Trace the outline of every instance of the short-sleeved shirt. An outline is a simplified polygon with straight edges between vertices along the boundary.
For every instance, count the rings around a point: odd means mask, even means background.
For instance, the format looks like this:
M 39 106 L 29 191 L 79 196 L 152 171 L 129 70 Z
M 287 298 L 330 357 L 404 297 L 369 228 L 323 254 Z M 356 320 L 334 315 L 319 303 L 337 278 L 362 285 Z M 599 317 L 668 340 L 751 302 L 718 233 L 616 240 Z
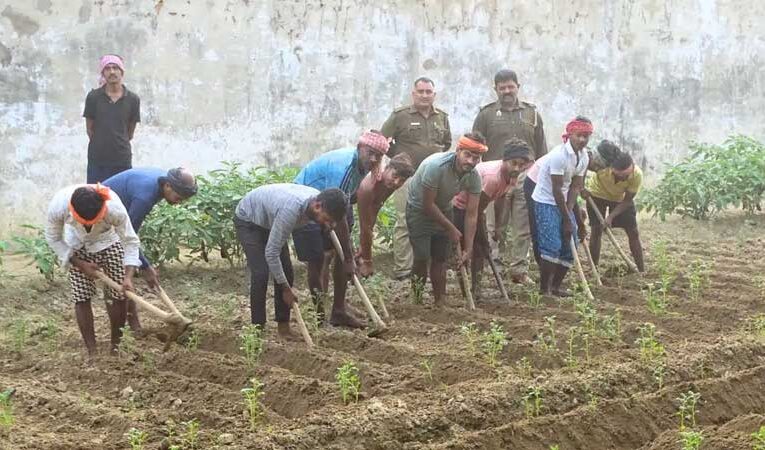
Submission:
M 130 124 L 140 122 L 140 100 L 138 96 L 123 85 L 123 95 L 114 103 L 106 93 L 105 86 L 90 91 L 86 98 L 83 117 L 94 120 L 93 134 L 88 146 L 88 162 L 95 164 L 107 166 L 130 166 L 132 162 L 132 153 L 128 128 Z
M 505 195 L 515 184 L 515 178 L 508 183 L 501 173 L 503 161 L 498 159 L 497 161 L 489 161 L 480 163 L 476 166 L 476 170 L 479 174 L 481 178 L 482 189 L 482 193 L 487 196 L 490 202 L 495 200 L 501 196 Z M 452 202 L 453 206 L 460 209 L 465 209 L 467 206 L 467 195 L 464 191 L 460 191 L 454 198 Z
M 586 185 L 588 191 L 595 197 L 615 202 L 619 202 L 623 200 L 627 192 L 637 194 L 641 188 L 643 177 L 642 171 L 639 167 L 635 166 L 631 175 L 625 181 L 616 182 L 614 177 L 612 168 L 608 168 L 598 171 L 592 176 L 588 178 Z
M 434 153 L 445 151 L 450 149 L 452 142 L 450 126 L 447 113 L 437 108 L 426 118 L 412 105 L 395 109 L 382 126 L 381 131 L 387 138 L 394 138 L 388 153 L 391 158 L 400 153 L 405 153 L 412 159 L 413 167 L 417 169 L 423 160 Z
M 578 176 L 584 177 L 586 173 L 589 161 L 589 155 L 585 149 L 576 154 L 571 146 L 570 140 L 550 152 L 548 157 L 541 163 L 537 177 L 537 183 L 532 196 L 533 200 L 540 203 L 555 205 L 551 175 L 559 175 L 563 176 L 563 181 L 562 192 L 566 199 L 573 177 Z
M 549 154 L 549 153 L 535 161 L 531 168 L 528 169 L 526 173 L 526 177 L 535 183 L 537 182 L 540 167 L 545 161 Z
M 323 154 L 306 165 L 294 179 L 294 183 L 312 187 L 320 191 L 332 188 L 337 188 L 343 191 L 349 198 L 354 195 L 366 173 L 359 164 L 357 149 L 350 147 L 331 151 Z
M 542 118 L 533 104 L 521 100 L 513 107 L 503 107 L 499 101 L 483 106 L 474 120 L 473 131 L 478 131 L 486 138 L 489 150 L 482 158 L 485 161 L 489 161 L 502 159 L 505 144 L 513 137 L 521 139 L 531 147 L 535 158 L 538 159 L 547 153 L 547 147 Z
M 435 204 L 444 214 L 452 210 L 452 200 L 457 193 L 461 191 L 476 195 L 481 194 L 481 178 L 478 172 L 474 169 L 464 174 L 459 174 L 455 168 L 456 152 L 445 152 L 432 155 L 425 159 L 412 177 L 409 188 L 407 203 L 408 207 L 423 210 L 423 188 L 427 187 L 436 190 Z

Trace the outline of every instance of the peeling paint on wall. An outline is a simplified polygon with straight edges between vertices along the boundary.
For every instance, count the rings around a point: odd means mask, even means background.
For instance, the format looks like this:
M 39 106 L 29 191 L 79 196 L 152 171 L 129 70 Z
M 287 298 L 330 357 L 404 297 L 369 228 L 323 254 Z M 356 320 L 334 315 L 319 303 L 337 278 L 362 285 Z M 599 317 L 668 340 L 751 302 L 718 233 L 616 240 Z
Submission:
M 86 93 L 95 86 L 98 56 L 109 51 L 126 57 L 126 85 L 142 97 L 142 120 L 133 143 L 135 165 L 169 166 L 183 164 L 201 172 L 218 166 L 219 161 L 237 159 L 250 164 L 301 164 L 318 153 L 351 144 L 363 128 L 379 128 L 392 109 L 408 101 L 412 81 L 423 74 L 436 80 L 438 106 L 447 111 L 455 134 L 468 130 L 479 107 L 494 100 L 491 77 L 501 67 L 515 68 L 522 79 L 521 97 L 536 104 L 545 121 L 549 144 L 557 144 L 563 123 L 575 114 L 586 114 L 596 122 L 596 138 L 610 138 L 632 152 L 649 177 L 684 153 L 689 140 L 719 141 L 732 131 L 762 138 L 765 106 L 765 42 L 760 37 L 761 17 L 750 12 L 759 6 L 754 0 L 581 0 L 525 2 L 514 0 L 263 0 L 184 1 L 176 0 L 31 0 L 0 7 L 0 228 L 41 220 L 49 195 L 60 186 L 84 180 L 87 142 L 81 115 Z

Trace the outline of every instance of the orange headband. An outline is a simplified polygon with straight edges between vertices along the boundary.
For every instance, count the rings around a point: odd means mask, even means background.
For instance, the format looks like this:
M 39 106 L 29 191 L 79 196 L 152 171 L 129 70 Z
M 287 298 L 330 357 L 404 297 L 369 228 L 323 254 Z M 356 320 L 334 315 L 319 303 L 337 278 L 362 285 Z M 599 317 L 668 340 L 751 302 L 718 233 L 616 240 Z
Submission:
M 457 149 L 464 149 L 482 154 L 488 151 L 488 147 L 481 143 L 469 138 L 465 136 L 461 136 L 458 142 Z
M 68 207 L 70 212 L 75 220 L 79 223 L 85 226 L 91 226 L 101 221 L 107 213 L 107 201 L 110 200 L 110 189 L 98 183 L 95 185 L 90 185 L 99 195 L 104 201 L 100 210 L 95 217 L 89 220 L 85 219 L 78 214 L 75 209 L 70 200 Z

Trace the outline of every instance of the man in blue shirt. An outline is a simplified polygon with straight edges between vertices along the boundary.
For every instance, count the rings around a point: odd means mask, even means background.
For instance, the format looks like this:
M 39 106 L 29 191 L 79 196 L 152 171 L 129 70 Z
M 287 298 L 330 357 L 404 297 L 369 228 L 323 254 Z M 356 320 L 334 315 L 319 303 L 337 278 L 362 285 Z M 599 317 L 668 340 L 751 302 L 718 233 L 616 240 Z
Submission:
M 356 147 L 339 149 L 325 153 L 305 166 L 293 182 L 312 187 L 320 191 L 335 188 L 342 190 L 351 203 L 355 203 L 355 195 L 361 181 L 368 172 L 377 170 L 383 155 L 388 151 L 389 142 L 380 132 L 373 130 L 363 133 Z M 327 231 L 319 223 L 311 222 L 292 233 L 298 259 L 308 265 L 308 283 L 319 318 L 323 319 L 324 312 L 321 300 L 327 288 L 322 284 L 325 252 L 334 249 Z M 345 297 L 348 280 L 355 271 L 350 233 L 353 223 L 353 209 L 348 207 L 347 221 L 337 222 L 335 229 L 342 246 L 345 260 L 342 264 L 336 260 L 333 272 L 334 300 L 329 323 L 336 326 L 347 326 L 353 328 L 362 328 L 364 324 L 346 310 Z
M 106 179 L 103 183 L 118 195 L 127 210 L 134 231 L 138 233 L 145 218 L 156 204 L 164 199 L 170 204 L 175 205 L 193 196 L 197 191 L 196 180 L 191 172 L 183 168 L 176 168 L 166 171 L 155 168 L 137 168 L 124 171 Z M 160 287 L 158 273 L 141 251 L 139 255 L 144 276 L 150 288 L 155 289 Z M 133 331 L 139 331 L 141 328 L 134 302 L 128 301 L 128 323 Z

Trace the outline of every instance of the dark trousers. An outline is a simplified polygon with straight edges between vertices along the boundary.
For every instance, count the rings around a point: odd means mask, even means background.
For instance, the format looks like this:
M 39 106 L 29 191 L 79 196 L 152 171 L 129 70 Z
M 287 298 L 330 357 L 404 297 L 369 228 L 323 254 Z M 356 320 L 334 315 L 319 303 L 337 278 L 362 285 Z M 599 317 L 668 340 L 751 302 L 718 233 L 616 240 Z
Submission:
M 88 162 L 87 167 L 87 184 L 93 184 L 105 181 L 107 179 L 117 174 L 132 168 L 131 164 L 116 166 L 109 166 L 96 164 Z
M 532 197 L 536 184 L 532 179 L 526 176 L 523 187 L 524 195 L 528 209 L 528 214 L 533 251 L 534 257 L 539 267 L 540 264 L 540 257 L 537 234 L 534 201 Z
M 237 236 L 244 250 L 251 276 L 250 285 L 251 320 L 253 324 L 264 326 L 266 321 L 266 296 L 270 273 L 265 258 L 265 251 L 270 231 L 255 224 L 234 218 L 234 222 Z M 274 296 L 275 318 L 276 322 L 290 322 L 290 308 L 284 303 L 281 288 L 274 283 Z M 280 258 L 288 283 L 292 287 L 294 280 L 294 276 L 290 258 L 288 246 L 286 245 L 281 249 Z

